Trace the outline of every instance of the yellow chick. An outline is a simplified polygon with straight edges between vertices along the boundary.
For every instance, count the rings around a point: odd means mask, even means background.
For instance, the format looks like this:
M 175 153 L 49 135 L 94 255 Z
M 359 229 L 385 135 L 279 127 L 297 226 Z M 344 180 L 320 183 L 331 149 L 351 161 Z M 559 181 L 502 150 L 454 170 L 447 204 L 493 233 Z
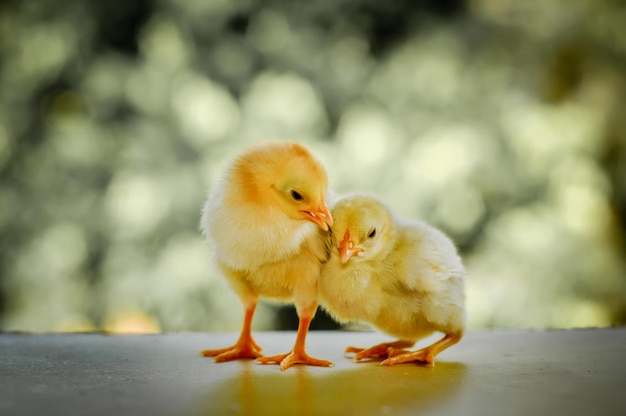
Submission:
M 256 358 L 259 363 L 279 363 L 282 371 L 297 363 L 330 367 L 331 362 L 309 356 L 305 350 L 306 335 L 317 308 L 317 284 L 321 270 L 321 263 L 328 259 L 328 229 L 333 222 L 326 203 L 327 181 L 325 170 L 306 148 L 296 143 L 277 141 L 270 141 L 253 146 L 235 159 L 220 182 L 209 196 L 203 210 L 201 229 L 214 248 L 214 260 L 232 288 L 242 301 L 244 309 L 244 320 L 239 340 L 231 347 L 201 351 L 203 356 L 214 356 L 217 363 L 241 358 Z M 259 297 L 294 303 L 299 317 L 299 326 L 294 347 L 289 353 L 268 357 L 262 357 L 260 346 L 252 339 L 251 329 L 253 317 Z
M 354 195 L 341 198 L 332 209 L 333 220 L 331 258 L 323 267 L 319 286 L 321 306 L 340 322 L 363 321 L 371 324 L 383 332 L 398 338 L 396 342 L 379 344 L 367 349 L 348 347 L 345 353 L 356 353 L 354 360 L 360 360 L 375 356 L 387 357 L 380 365 L 416 362 L 432 366 L 436 355 L 462 339 L 465 326 L 464 288 L 465 270 L 453 244 L 442 232 L 423 222 L 398 218 L 383 202 L 373 197 L 362 195 Z M 442 332 L 446 336 L 431 345 L 416 351 L 406 351 L 418 340 L 436 332 Z

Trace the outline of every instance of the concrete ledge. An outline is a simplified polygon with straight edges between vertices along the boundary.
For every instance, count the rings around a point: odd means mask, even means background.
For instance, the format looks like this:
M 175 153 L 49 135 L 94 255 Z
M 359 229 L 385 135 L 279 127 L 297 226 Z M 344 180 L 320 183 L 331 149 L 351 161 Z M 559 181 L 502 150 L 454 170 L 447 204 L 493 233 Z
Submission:
M 626 415 L 626 328 L 609 329 L 536 331 L 526 330 L 471 331 L 463 341 L 439 355 L 435 369 L 409 364 L 380 368 L 377 362 L 355 363 L 342 355 L 346 345 L 369 346 L 388 340 L 384 335 L 372 332 L 310 332 L 307 351 L 312 355 L 334 361 L 333 368 L 295 367 L 282 373 L 276 365 L 261 366 L 247 360 L 218 364 L 197 354 L 202 349 L 227 346 L 235 341 L 237 334 L 193 333 L 150 335 L 54 334 L 40 335 L 0 334 L 0 414 L 5 416 L 53 414 L 66 415 L 266 415 L 290 414 L 305 415 L 353 414 L 376 415 L 425 414 L 444 415 Z M 293 344 L 295 333 L 287 332 L 254 333 L 266 354 L 286 353 Z

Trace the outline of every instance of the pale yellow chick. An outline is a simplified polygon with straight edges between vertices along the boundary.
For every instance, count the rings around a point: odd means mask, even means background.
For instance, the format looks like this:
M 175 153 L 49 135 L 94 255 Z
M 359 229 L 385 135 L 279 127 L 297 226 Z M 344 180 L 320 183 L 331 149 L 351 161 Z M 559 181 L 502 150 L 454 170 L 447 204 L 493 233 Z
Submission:
M 326 204 L 327 180 L 324 168 L 304 146 L 290 142 L 273 141 L 257 144 L 235 159 L 209 197 L 203 209 L 201 228 L 214 249 L 214 260 L 232 288 L 242 301 L 245 313 L 240 338 L 232 347 L 202 351 L 203 356 L 216 356 L 215 361 L 219 362 L 242 358 L 255 358 L 262 363 L 278 362 L 283 370 L 294 364 L 301 363 L 320 366 L 330 366 L 331 362 L 309 356 L 305 350 L 305 341 L 309 326 L 317 308 L 317 285 L 322 263 L 328 259 L 328 234 L 332 219 Z M 251 331 L 253 316 L 259 297 L 294 303 L 300 320 L 295 346 L 291 352 L 271 357 L 262 357 L 260 348 L 252 338 Z
M 367 349 L 348 347 L 345 351 L 356 353 L 355 360 L 378 356 L 387 357 L 380 365 L 390 365 L 408 362 L 419 362 L 432 366 L 436 355 L 461 339 L 465 330 L 464 281 L 466 273 L 453 242 L 440 231 L 420 221 L 402 219 L 395 216 L 383 202 L 373 197 L 362 195 L 354 195 L 341 198 L 332 209 L 333 220 L 331 258 L 323 267 L 319 286 L 321 306 L 340 322 L 361 321 L 369 323 L 383 332 L 398 338 L 396 342 L 380 344 Z M 443 339 L 416 351 L 403 350 L 414 345 L 416 341 L 435 332 L 445 333 Z

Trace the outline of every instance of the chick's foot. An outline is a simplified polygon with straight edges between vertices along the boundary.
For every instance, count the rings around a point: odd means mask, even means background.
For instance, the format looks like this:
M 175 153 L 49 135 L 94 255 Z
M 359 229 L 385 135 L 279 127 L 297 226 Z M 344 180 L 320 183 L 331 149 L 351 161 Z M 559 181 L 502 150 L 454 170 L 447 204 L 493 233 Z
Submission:
M 224 362 L 239 359 L 256 359 L 262 356 L 261 352 L 261 347 L 250 338 L 248 341 L 240 342 L 230 347 L 220 349 L 206 350 L 201 351 L 201 355 L 207 357 L 215 357 L 214 362 Z
M 283 371 L 296 364 L 303 364 L 315 366 L 329 367 L 334 365 L 332 362 L 316 358 L 309 355 L 305 352 L 298 352 L 292 351 L 288 353 L 272 356 L 268 356 L 257 358 L 256 363 L 265 364 L 273 363 L 280 364 L 280 369 Z
M 429 346 L 413 352 L 399 352 L 393 351 L 386 360 L 382 361 L 379 365 L 392 365 L 411 362 L 419 362 L 429 367 L 434 367 L 435 360 L 435 356 L 447 348 L 459 342 L 463 335 L 463 332 L 447 333 L 443 338 Z
M 378 344 L 369 348 L 359 348 L 350 346 L 345 349 L 345 354 L 354 353 L 353 360 L 358 361 L 374 357 L 387 357 L 406 352 L 403 348 L 407 348 L 412 346 L 415 342 L 400 340 L 395 342 Z
M 435 356 L 429 348 L 425 348 L 420 350 L 412 352 L 398 352 L 394 351 L 389 357 L 380 363 L 381 366 L 389 366 L 397 364 L 414 362 L 422 364 L 428 367 L 434 367 Z

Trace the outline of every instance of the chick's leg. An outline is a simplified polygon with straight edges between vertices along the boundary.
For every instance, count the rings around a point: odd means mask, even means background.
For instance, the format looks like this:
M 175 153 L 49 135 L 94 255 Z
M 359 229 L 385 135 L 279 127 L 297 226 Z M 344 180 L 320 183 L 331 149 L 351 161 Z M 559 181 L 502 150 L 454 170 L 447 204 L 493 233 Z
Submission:
M 240 336 L 237 342 L 233 346 L 221 349 L 205 350 L 200 353 L 206 357 L 215 357 L 214 362 L 223 362 L 237 359 L 246 358 L 254 359 L 262 356 L 261 352 L 261 347 L 253 340 L 251 332 L 253 318 L 257 302 L 256 298 L 244 302 L 244 320 Z
M 382 357 L 388 357 L 393 352 L 402 351 L 402 349 L 412 347 L 416 341 L 402 340 L 397 341 L 388 343 L 383 343 L 367 348 L 361 348 L 349 346 L 345 349 L 345 353 L 355 353 L 352 360 L 357 361 L 377 356 Z
M 305 348 L 306 336 L 307 336 L 310 323 L 314 316 L 317 306 L 315 306 L 300 309 L 298 307 L 299 325 L 296 340 L 292 351 L 288 353 L 271 356 L 260 357 L 256 361 L 262 364 L 273 363 L 280 363 L 280 370 L 284 370 L 296 364 L 304 364 L 316 366 L 332 366 L 333 362 L 312 357 L 307 354 Z
M 430 367 L 434 367 L 435 357 L 438 354 L 449 347 L 459 342 L 462 337 L 463 333 L 453 333 L 451 334 L 446 334 L 443 338 L 427 347 L 411 352 L 395 352 L 389 355 L 389 358 L 381 362 L 380 365 L 386 365 L 388 366 L 402 363 L 415 362 L 421 362 Z

